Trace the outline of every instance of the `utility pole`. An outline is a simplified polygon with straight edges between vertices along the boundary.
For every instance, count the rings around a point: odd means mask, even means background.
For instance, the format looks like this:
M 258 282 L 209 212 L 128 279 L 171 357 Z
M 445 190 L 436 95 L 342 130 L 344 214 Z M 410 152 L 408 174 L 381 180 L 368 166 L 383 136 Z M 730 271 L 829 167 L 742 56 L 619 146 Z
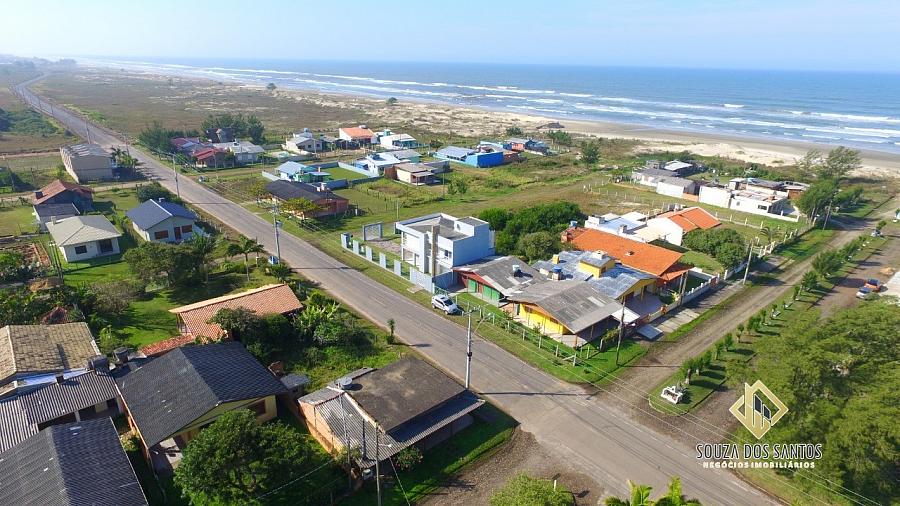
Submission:
M 279 214 L 277 203 L 273 207 L 273 223 L 275 235 L 276 253 L 276 257 L 280 264 L 280 246 L 279 231 L 278 212 Z
M 174 178 L 176 189 L 176 193 L 179 198 L 180 198 L 180 191 L 178 177 L 177 165 L 176 164 L 175 156 L 173 153 L 172 157 L 173 169 Z
M 624 323 L 626 305 L 625 307 L 625 298 L 623 295 L 622 306 L 622 310 L 620 318 L 620 326 L 619 333 L 616 350 L 616 365 L 619 365 L 619 358 L 620 348 L 624 333 L 624 329 L 625 321 Z
M 753 246 L 752 241 L 749 246 L 749 251 L 744 274 L 741 285 L 745 285 L 748 276 L 750 264 L 752 259 L 753 250 Z M 758 242 L 758 236 L 757 239 Z
M 379 442 L 378 438 L 379 432 L 378 426 L 376 421 L 375 426 L 375 456 L 376 478 L 377 500 L 377 505 L 380 506 L 382 505 L 382 498 L 380 482 L 380 475 L 379 452 Z
M 465 388 L 469 390 L 471 373 L 472 351 L 472 328 L 471 313 L 468 314 L 467 335 L 467 350 L 466 354 L 467 358 L 466 365 Z

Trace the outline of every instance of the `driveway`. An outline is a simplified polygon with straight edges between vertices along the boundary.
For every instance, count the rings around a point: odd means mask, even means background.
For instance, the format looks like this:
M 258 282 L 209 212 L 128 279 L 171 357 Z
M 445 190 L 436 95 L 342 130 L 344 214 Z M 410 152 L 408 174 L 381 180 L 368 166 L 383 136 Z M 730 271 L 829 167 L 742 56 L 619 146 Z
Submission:
M 681 476 L 686 495 L 697 497 L 707 504 L 762 504 L 774 501 L 727 471 L 701 468 L 691 446 L 646 426 L 619 409 L 622 404 L 614 399 L 599 398 L 580 387 L 565 383 L 524 363 L 512 354 L 480 338 L 474 344 L 472 383 L 474 389 L 520 422 L 523 430 L 533 433 L 540 444 L 555 457 L 572 465 L 616 495 L 627 495 L 626 479 L 650 484 L 658 491 L 664 489 L 671 476 Z M 381 327 L 391 318 L 396 319 L 396 335 L 403 341 L 458 379 L 465 375 L 465 329 L 334 259 L 307 243 L 289 234 L 281 235 L 282 257 L 304 276 L 319 284 L 332 295 Z M 188 178 L 180 177 L 179 187 L 182 198 L 227 224 L 245 236 L 257 238 L 269 251 L 274 250 L 273 225 Z M 56 105 L 53 110 L 56 119 L 84 138 L 90 137 L 96 142 L 109 147 L 124 144 L 111 133 Z M 145 172 L 171 190 L 176 189 L 172 168 L 133 148 L 132 153 L 143 163 Z M 722 436 L 700 426 L 691 429 L 695 443 L 712 442 Z M 40 99 L 21 84 L 17 89 L 36 109 Z M 640 416 L 657 417 L 649 408 Z

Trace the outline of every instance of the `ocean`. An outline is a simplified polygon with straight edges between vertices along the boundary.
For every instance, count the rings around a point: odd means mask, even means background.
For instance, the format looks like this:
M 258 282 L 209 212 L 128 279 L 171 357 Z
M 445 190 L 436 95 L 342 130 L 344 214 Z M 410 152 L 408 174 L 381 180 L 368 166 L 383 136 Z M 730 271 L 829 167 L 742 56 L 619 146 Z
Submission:
M 682 130 L 768 139 L 821 143 L 900 153 L 900 74 L 832 72 L 679 69 L 500 64 L 303 61 L 252 59 L 133 60 L 82 58 L 82 63 L 248 83 L 273 83 L 282 88 L 303 89 L 386 98 L 391 97 L 534 114 L 560 119 L 595 120 L 639 125 L 668 130 Z

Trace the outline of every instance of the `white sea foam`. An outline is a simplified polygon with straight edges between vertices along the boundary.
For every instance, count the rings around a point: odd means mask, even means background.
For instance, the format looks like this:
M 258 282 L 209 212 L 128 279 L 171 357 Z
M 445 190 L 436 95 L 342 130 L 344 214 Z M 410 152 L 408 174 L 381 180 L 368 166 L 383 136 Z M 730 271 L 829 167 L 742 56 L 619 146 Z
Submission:
M 736 109 L 744 108 L 744 105 L 739 104 L 735 104 L 725 103 L 722 105 L 726 108 L 738 108 Z

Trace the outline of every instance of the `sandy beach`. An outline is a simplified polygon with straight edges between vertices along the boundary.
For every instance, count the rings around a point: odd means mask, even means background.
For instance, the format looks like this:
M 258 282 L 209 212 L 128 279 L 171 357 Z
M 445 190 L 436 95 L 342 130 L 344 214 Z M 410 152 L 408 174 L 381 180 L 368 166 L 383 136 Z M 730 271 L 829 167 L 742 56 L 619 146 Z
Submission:
M 190 85 L 190 92 L 178 97 L 189 108 L 197 108 L 213 112 L 241 106 L 232 102 L 235 86 L 245 91 L 330 109 L 346 111 L 345 117 L 364 116 L 373 128 L 394 128 L 412 127 L 424 131 L 480 138 L 502 138 L 507 127 L 518 126 L 527 132 L 534 132 L 538 126 L 554 121 L 562 122 L 566 131 L 576 135 L 641 140 L 636 152 L 662 151 L 687 151 L 706 156 L 717 156 L 773 166 L 793 164 L 811 148 L 826 152 L 835 146 L 830 145 L 788 140 L 780 141 L 765 138 L 658 128 L 648 126 L 597 121 L 572 120 L 564 117 L 553 117 L 408 99 L 403 99 L 389 107 L 382 98 L 287 88 L 268 90 L 262 85 L 248 84 L 233 80 L 216 81 L 203 77 L 89 66 L 81 67 L 80 78 L 101 85 L 113 85 L 124 77 L 155 82 L 165 82 L 175 77 L 179 82 Z M 855 175 L 865 177 L 900 178 L 900 155 L 881 151 L 861 150 L 863 166 Z M 299 121 L 287 127 L 297 129 L 305 126 Z
M 587 136 L 632 139 L 643 141 L 637 151 L 687 151 L 706 156 L 718 156 L 774 166 L 793 164 L 811 148 L 826 152 L 835 146 L 822 144 L 786 141 L 776 142 L 765 139 L 660 129 L 644 126 L 592 121 L 576 121 L 552 117 L 465 107 L 430 102 L 402 101 L 387 108 L 383 100 L 359 96 L 331 94 L 301 90 L 278 89 L 276 93 L 297 101 L 305 101 L 324 106 L 355 108 L 383 121 L 385 125 L 398 124 L 412 125 L 425 130 L 477 137 L 495 135 L 510 126 L 519 126 L 526 131 L 532 131 L 539 126 L 555 120 L 562 123 L 569 133 Z M 853 175 L 900 178 L 900 155 L 862 149 L 863 168 Z M 242 85 L 246 87 L 264 89 L 260 86 Z

